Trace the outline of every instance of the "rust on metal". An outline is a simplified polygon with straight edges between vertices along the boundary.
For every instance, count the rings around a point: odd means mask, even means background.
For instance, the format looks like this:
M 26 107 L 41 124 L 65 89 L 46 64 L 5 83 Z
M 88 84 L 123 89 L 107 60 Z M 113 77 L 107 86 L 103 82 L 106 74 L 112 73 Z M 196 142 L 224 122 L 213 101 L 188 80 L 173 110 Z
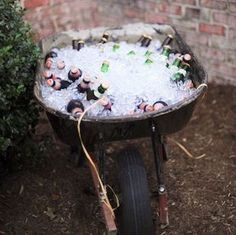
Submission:
M 159 217 L 160 223 L 162 228 L 167 227 L 169 224 L 168 210 L 167 199 L 167 194 L 166 190 L 162 193 L 159 192 Z

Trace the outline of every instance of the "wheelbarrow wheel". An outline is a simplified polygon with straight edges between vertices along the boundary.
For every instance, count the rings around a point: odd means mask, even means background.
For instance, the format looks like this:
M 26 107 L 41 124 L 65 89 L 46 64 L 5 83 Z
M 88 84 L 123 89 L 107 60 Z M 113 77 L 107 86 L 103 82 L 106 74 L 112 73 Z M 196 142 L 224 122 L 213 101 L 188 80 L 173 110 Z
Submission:
M 150 203 L 150 196 L 148 186 L 146 173 L 143 161 L 141 156 L 137 149 L 133 147 L 130 147 L 120 152 L 117 157 L 118 161 L 119 173 L 119 177 L 121 193 L 121 207 L 119 211 L 119 217 L 120 235 L 153 235 L 154 233 L 152 215 Z

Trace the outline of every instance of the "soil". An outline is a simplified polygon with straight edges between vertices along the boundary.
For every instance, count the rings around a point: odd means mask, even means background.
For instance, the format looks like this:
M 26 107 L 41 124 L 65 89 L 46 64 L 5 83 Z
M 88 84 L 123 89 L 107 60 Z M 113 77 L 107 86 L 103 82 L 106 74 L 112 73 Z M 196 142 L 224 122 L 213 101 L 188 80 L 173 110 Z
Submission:
M 161 235 L 198 234 L 217 235 L 236 234 L 236 120 L 236 87 L 215 85 L 211 84 L 206 98 L 198 105 L 188 125 L 181 131 L 169 137 L 184 145 L 194 156 L 205 154 L 203 158 L 197 160 L 189 157 L 175 144 L 169 140 L 169 159 L 166 163 L 165 171 L 168 194 L 169 216 L 170 223 L 169 227 L 161 230 Z M 22 167 L 22 169 L 10 173 L 1 179 L 0 198 L 0 234 L 14 234 L 18 235 L 29 234 L 58 234 L 101 235 L 105 233 L 105 227 L 89 170 L 86 164 L 78 169 L 70 157 L 69 148 L 56 138 L 46 118 L 43 115 L 32 140 L 37 142 L 44 155 L 40 157 L 31 156 Z M 139 147 L 139 151 L 143 154 L 148 174 L 154 222 L 157 221 L 157 207 L 156 178 L 153 160 L 153 156 L 150 139 L 140 139 L 131 142 Z M 114 154 L 127 143 L 116 142 L 107 146 L 107 181 L 116 190 L 117 181 Z

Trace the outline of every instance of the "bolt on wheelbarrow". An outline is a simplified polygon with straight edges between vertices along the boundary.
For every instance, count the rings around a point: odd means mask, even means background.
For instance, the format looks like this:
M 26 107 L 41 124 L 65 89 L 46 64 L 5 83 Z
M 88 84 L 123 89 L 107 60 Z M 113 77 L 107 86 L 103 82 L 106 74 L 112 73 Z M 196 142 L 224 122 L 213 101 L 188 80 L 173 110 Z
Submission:
M 168 25 L 135 23 L 115 28 L 107 28 L 103 27 L 87 30 L 82 30 L 77 32 L 69 31 L 50 36 L 40 41 L 43 55 L 53 47 L 64 47 L 71 44 L 71 41 L 75 38 L 80 38 L 87 43 L 92 43 L 99 40 L 100 37 L 105 31 L 111 34 L 113 41 L 127 41 L 133 43 L 137 42 L 141 34 L 148 34 L 153 38 L 162 41 L 169 33 L 175 37 L 174 47 L 183 54 L 188 53 L 192 55 L 190 77 L 197 89 L 194 93 L 180 102 L 165 107 L 159 111 L 149 113 L 135 114 L 131 116 L 98 117 L 85 115 L 81 123 L 81 133 L 84 145 L 94 159 L 99 170 L 99 175 L 97 175 L 93 167 L 89 164 L 103 213 L 108 234 L 149 235 L 154 234 L 158 234 L 159 226 L 154 229 L 148 184 L 146 172 L 142 157 L 137 147 L 132 146 L 124 148 L 115 156 L 119 170 L 118 178 L 120 183 L 121 194 L 120 216 L 119 227 L 117 230 L 117 222 L 112 212 L 107 206 L 103 199 L 104 196 L 99 183 L 100 178 L 105 185 L 107 180 L 105 176 L 106 168 L 105 143 L 113 141 L 122 140 L 136 139 L 144 137 L 148 137 L 152 140 L 153 158 L 156 170 L 157 185 L 159 206 L 159 223 L 163 228 L 169 224 L 168 214 L 167 191 L 166 183 L 164 177 L 164 163 L 168 158 L 166 150 L 166 136 L 180 130 L 187 124 L 191 117 L 197 102 L 201 100 L 206 91 L 206 87 L 200 84 L 206 84 L 207 78 L 205 71 L 196 58 L 189 47 L 174 28 Z M 42 85 L 42 81 L 41 72 L 43 63 L 39 64 L 34 91 L 35 96 L 46 112 L 49 120 L 54 131 L 61 141 L 71 146 L 72 150 L 82 156 L 82 147 L 77 129 L 77 120 L 65 112 L 59 111 L 47 106 L 44 102 L 41 89 Z

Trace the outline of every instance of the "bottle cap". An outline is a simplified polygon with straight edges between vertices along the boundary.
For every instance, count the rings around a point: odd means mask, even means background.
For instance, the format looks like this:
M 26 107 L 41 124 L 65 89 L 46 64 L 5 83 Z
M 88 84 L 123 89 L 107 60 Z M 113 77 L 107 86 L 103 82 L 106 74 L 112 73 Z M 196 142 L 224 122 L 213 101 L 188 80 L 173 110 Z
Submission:
M 45 67 L 49 69 L 50 69 L 53 63 L 53 59 L 51 57 L 47 58 L 47 60 L 45 62 Z
M 43 73 L 43 75 L 45 78 L 46 79 L 55 79 L 55 75 L 52 74 L 49 70 L 45 70 Z
M 91 77 L 87 74 L 85 74 L 83 78 L 83 80 L 85 83 L 89 83 L 91 81 Z
M 188 62 L 189 61 L 192 59 L 191 55 L 187 53 L 187 55 L 186 53 L 183 57 L 184 60 Z
M 109 37 L 109 33 L 108 32 L 104 32 L 102 38 L 105 38 L 107 41 Z
M 170 49 L 172 48 L 168 45 L 164 45 L 166 46 L 163 46 L 163 48 L 167 48 Z
M 72 66 L 70 70 L 71 73 L 73 74 L 77 74 L 79 70 L 78 69 L 76 66 Z
M 153 110 L 156 111 L 164 107 L 164 106 L 168 106 L 167 103 L 166 103 L 163 101 L 156 101 L 153 105 Z
M 63 60 L 59 60 L 57 63 L 57 67 L 60 71 L 61 70 L 65 68 L 65 62 Z
M 52 79 L 47 79 L 47 81 L 46 81 L 48 85 L 48 86 L 52 87 L 55 86 L 55 81 Z
M 173 39 L 175 37 L 173 35 L 169 34 L 167 35 L 168 37 Z
M 109 88 L 109 84 L 107 82 L 103 82 L 101 85 L 103 89 L 107 90 Z

